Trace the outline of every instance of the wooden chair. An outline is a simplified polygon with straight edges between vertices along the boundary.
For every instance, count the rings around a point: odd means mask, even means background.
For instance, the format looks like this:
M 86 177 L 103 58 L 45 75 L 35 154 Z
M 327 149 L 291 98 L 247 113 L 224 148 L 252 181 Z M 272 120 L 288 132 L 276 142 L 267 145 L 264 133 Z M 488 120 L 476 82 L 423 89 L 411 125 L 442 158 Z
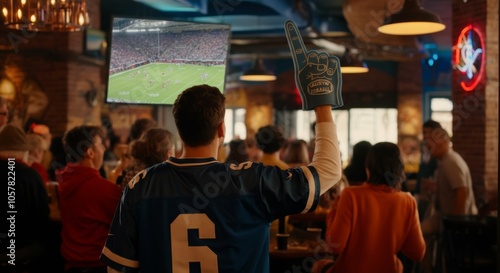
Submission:
M 447 273 L 451 273 L 458 272 L 462 273 L 475 272 L 496 272 L 496 219 L 489 218 L 475 215 L 470 215 L 458 216 L 455 215 L 451 216 L 443 216 L 443 247 L 445 258 L 445 264 Z

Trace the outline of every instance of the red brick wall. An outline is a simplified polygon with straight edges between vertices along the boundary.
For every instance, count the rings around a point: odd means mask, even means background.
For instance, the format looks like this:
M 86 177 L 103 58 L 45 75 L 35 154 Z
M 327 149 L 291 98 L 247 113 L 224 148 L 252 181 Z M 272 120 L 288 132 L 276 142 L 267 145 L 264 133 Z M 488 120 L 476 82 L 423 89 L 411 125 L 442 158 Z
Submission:
M 85 124 L 101 125 L 100 116 L 103 106 L 105 112 L 114 112 L 103 105 L 105 81 L 103 78 L 105 65 L 82 55 L 84 49 L 85 31 L 69 32 L 36 32 L 2 29 L 0 33 L 0 62 L 3 66 L 7 62 L 12 63 L 7 74 L 5 68 L 1 71 L 16 87 L 16 107 L 26 102 L 28 98 L 23 97 L 23 84 L 28 80 L 33 80 L 37 82 L 48 100 L 48 104 L 42 114 L 37 116 L 38 121 L 48 125 L 52 132 L 53 136 L 62 136 L 66 130 L 78 125 Z M 91 27 L 100 28 L 100 1 L 87 1 Z M 144 116 L 142 112 L 146 111 L 149 118 L 153 111 L 151 107 L 127 107 L 131 122 L 127 123 L 128 127 L 118 129 L 122 131 L 127 131 L 133 121 L 138 117 Z M 90 91 L 96 91 L 98 99 L 95 106 L 90 105 L 85 98 L 85 94 Z M 22 125 L 26 120 L 20 120 L 18 125 Z
M 476 197 L 480 197 L 486 190 L 487 200 L 496 205 L 498 181 L 498 110 L 497 106 L 498 96 L 498 68 L 494 72 L 493 63 L 497 68 L 498 51 L 494 52 L 493 45 L 497 48 L 498 36 L 498 14 L 495 21 L 487 13 L 487 1 L 490 6 L 496 6 L 496 13 L 498 13 L 498 2 L 487 0 L 469 1 L 454 0 L 452 4 L 453 12 L 452 40 L 455 44 L 464 27 L 471 25 L 485 38 L 487 63 L 484 67 L 484 77 L 473 91 L 465 92 L 459 84 L 463 79 L 459 70 L 455 69 L 452 75 L 452 99 L 454 103 L 453 116 L 453 148 L 464 158 L 470 169 L 476 192 Z M 486 24 L 491 28 L 488 34 L 486 31 Z
M 66 72 L 68 77 L 68 103 L 68 110 L 67 115 L 68 119 L 67 130 L 78 125 L 84 124 L 101 125 L 100 116 L 100 107 L 102 104 L 102 96 L 100 72 L 100 67 L 95 65 L 74 61 L 68 62 L 68 68 Z M 87 92 L 97 92 L 99 98 L 97 105 L 93 106 L 85 98 Z
M 486 88 L 485 92 L 486 100 L 485 113 L 486 117 L 485 126 L 485 170 L 484 179 L 489 199 L 493 209 L 497 209 L 498 199 L 498 119 L 499 115 L 498 106 L 499 97 L 498 96 L 499 88 L 498 77 L 499 79 L 498 62 L 499 58 L 498 51 L 498 41 L 499 11 L 498 0 L 487 0 L 486 36 Z
M 422 123 L 422 95 L 421 66 L 419 61 L 415 62 L 400 62 L 398 66 L 397 87 L 398 130 L 398 135 L 399 139 L 404 136 L 415 136 L 419 137 L 421 133 Z
M 102 94 L 102 66 L 97 66 L 86 60 L 81 58 L 84 46 L 84 31 L 74 32 L 45 32 L 23 31 L 7 29 L 1 29 L 0 34 L 0 60 L 2 64 L 9 63 L 13 65 L 2 70 L 7 78 L 13 82 L 16 88 L 15 108 L 31 99 L 23 95 L 26 89 L 23 84 L 31 80 L 35 81 L 48 101 L 42 114 L 36 116 L 37 120 L 48 125 L 54 136 L 60 136 L 77 121 L 92 124 L 99 124 L 100 104 L 96 107 L 90 107 L 84 100 L 83 93 L 89 89 L 86 85 L 88 78 Z M 100 1 L 87 1 L 91 26 L 100 26 Z M 18 121 L 19 125 L 26 122 L 26 117 Z
M 39 121 L 48 125 L 54 136 L 60 136 L 67 130 L 70 119 L 78 117 L 86 123 L 95 124 L 99 122 L 99 107 L 91 108 L 83 100 L 81 94 L 83 87 L 79 86 L 81 80 L 90 77 L 96 87 L 101 87 L 101 66 L 89 65 L 85 59 L 81 59 L 81 54 L 83 50 L 84 32 L 74 32 L 70 33 L 54 32 L 24 33 L 22 31 L 4 30 L 0 33 L 2 38 L 11 37 L 0 40 L 2 48 L 10 49 L 0 54 L 2 64 L 11 63 L 16 69 L 5 68 L 12 71 L 6 76 L 15 83 L 18 100 L 22 97 L 25 91 L 22 86 L 28 80 L 33 80 L 39 83 L 41 90 L 47 97 L 48 103 L 43 114 L 36 117 Z M 12 36 L 27 42 L 12 43 Z M 24 104 L 29 98 L 23 98 Z M 91 116 L 93 120 L 89 120 Z
M 92 28 L 99 29 L 101 24 L 101 13 L 100 9 L 101 5 L 101 1 L 99 0 L 87 0 L 87 9 L 89 14 L 90 20 L 90 27 Z

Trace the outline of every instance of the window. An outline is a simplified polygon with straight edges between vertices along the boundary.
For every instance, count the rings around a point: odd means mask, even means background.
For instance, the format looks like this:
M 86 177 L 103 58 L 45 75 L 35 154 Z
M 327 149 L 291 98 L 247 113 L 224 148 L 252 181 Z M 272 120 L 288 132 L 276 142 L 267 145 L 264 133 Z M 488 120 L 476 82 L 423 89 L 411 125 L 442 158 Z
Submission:
M 383 141 L 397 143 L 397 124 L 398 126 L 397 117 L 397 109 L 385 109 L 365 108 L 363 109 L 350 109 L 349 114 L 350 119 L 349 126 L 349 140 L 350 148 L 360 141 L 365 140 L 373 144 Z
M 452 131 L 453 115 L 452 116 L 453 104 L 449 98 L 435 97 L 430 100 L 431 115 L 431 119 L 436 121 L 440 123 L 443 128 L 447 131 L 450 136 L 452 135 Z
M 242 108 L 236 109 L 226 109 L 225 118 L 226 133 L 224 143 L 228 143 L 231 140 L 237 138 L 242 139 L 246 139 L 246 134 L 245 117 L 246 109 Z
M 434 120 L 440 123 L 443 128 L 448 132 L 450 136 L 452 135 L 453 125 L 453 116 L 452 112 L 453 108 L 453 104 L 451 98 L 451 91 L 447 90 L 442 90 L 438 91 L 430 91 L 424 92 L 423 111 L 424 116 L 423 117 L 424 122 L 430 119 Z
M 358 142 L 364 140 L 368 141 L 373 144 L 378 142 L 385 141 L 396 143 L 398 138 L 397 131 L 397 109 L 373 108 L 356 108 L 348 110 L 333 110 L 332 112 L 335 124 L 336 124 L 339 143 L 339 148 L 341 152 L 341 158 L 344 165 L 346 165 L 352 153 L 352 147 Z M 304 111 L 298 110 L 295 126 L 295 134 L 297 138 L 302 139 L 308 142 L 314 137 L 314 132 L 312 132 L 311 124 L 315 121 L 315 116 L 313 111 Z

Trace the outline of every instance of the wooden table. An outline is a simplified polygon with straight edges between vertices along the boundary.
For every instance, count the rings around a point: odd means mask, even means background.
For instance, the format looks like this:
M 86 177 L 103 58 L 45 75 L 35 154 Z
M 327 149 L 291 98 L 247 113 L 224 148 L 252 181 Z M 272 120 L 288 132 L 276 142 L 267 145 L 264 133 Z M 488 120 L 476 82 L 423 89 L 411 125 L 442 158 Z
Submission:
M 276 242 L 270 241 L 270 272 L 273 273 L 296 272 L 311 272 L 312 266 L 317 260 L 326 259 L 332 259 L 332 255 L 328 253 L 322 241 L 312 240 L 310 238 L 304 237 L 304 231 L 299 232 L 295 231 L 292 231 L 289 240 L 288 249 L 284 250 L 278 250 L 276 246 Z

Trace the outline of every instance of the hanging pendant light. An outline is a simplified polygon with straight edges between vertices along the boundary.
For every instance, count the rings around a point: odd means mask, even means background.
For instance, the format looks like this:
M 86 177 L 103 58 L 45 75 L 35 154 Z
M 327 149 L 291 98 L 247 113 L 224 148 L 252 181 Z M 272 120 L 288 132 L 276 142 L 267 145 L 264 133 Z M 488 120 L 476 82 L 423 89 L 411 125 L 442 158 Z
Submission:
M 319 35 L 329 37 L 339 37 L 353 35 L 349 29 L 346 21 L 343 16 L 338 16 L 328 15 L 326 16 L 314 16 L 312 24 L 314 29 Z
M 262 59 L 261 58 L 257 58 L 254 62 L 254 63 L 253 67 L 241 75 L 239 79 L 242 81 L 264 82 L 268 81 L 272 81 L 276 80 L 276 77 L 273 72 L 269 70 L 265 67 Z
M 378 29 L 379 32 L 391 35 L 420 35 L 438 32 L 444 30 L 446 26 L 441 21 L 441 20 L 437 14 L 424 10 L 420 5 L 417 0 L 405 0 L 402 9 L 397 13 L 393 14 L 386 18 L 385 22 Z
M 340 58 L 341 72 L 343 74 L 365 73 L 366 73 L 370 70 L 369 69 L 366 63 L 361 59 L 360 55 L 356 55 L 351 53 L 351 52 L 347 47 L 344 53 Z

